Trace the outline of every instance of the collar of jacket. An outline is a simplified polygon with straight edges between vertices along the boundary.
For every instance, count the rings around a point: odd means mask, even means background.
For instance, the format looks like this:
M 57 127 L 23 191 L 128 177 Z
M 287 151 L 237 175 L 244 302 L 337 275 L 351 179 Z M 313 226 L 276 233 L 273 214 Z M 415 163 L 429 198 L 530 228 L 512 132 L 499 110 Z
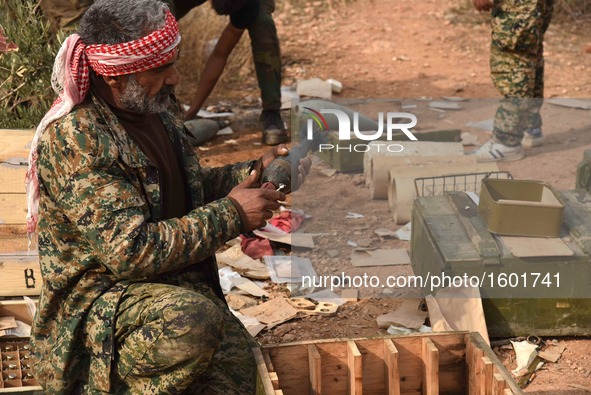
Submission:
M 156 221 L 161 218 L 160 189 L 157 168 L 141 150 L 125 130 L 115 115 L 109 108 L 105 101 L 93 91 L 90 98 L 110 132 L 118 148 L 121 159 L 126 165 L 137 170 L 142 175 L 141 179 L 144 190 L 150 200 L 152 219 Z M 175 105 L 176 99 L 172 98 L 173 103 L 168 110 L 158 114 L 163 123 L 165 130 L 172 142 L 175 152 L 181 159 L 182 168 L 193 208 L 203 205 L 202 182 L 199 176 L 201 170 L 196 153 L 186 137 L 185 129 L 180 112 L 175 113 Z

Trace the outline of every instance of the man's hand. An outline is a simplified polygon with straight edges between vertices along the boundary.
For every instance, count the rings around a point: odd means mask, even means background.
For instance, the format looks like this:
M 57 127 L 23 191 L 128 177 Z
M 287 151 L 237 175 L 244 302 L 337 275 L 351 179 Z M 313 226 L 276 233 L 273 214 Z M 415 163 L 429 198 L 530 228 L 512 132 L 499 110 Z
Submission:
M 261 170 L 261 174 L 270 164 L 274 159 L 280 156 L 284 156 L 288 155 L 289 151 L 285 144 L 281 144 L 264 153 L 261 159 L 262 163 Z M 309 156 L 301 159 L 298 165 L 298 175 L 296 180 L 292 180 L 292 192 L 298 189 L 304 182 L 306 177 L 310 170 L 312 162 Z
M 236 209 L 244 211 L 241 216 L 242 222 L 242 229 L 244 232 L 260 228 L 266 224 L 266 220 L 271 218 L 273 214 L 273 210 L 279 209 L 280 205 L 278 201 L 286 200 L 285 194 L 275 190 L 260 188 L 251 188 L 256 182 L 259 176 L 257 172 L 253 171 L 245 180 L 230 191 L 228 197 L 237 202 L 241 207 Z
M 490 0 L 473 0 L 473 4 L 475 9 L 480 12 L 485 11 L 490 11 L 493 7 L 493 2 Z
M 285 144 L 281 144 L 272 148 L 263 154 L 261 158 L 262 162 L 261 173 L 265 170 L 276 157 L 281 156 L 287 156 L 289 152 L 288 148 Z

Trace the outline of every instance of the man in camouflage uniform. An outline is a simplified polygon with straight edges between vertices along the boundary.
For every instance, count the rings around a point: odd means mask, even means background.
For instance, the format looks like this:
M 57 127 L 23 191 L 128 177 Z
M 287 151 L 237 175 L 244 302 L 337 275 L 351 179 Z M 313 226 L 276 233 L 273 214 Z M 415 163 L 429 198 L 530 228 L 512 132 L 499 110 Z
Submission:
M 543 144 L 542 121 L 540 116 L 544 87 L 544 68 L 543 45 L 544 35 L 551 21 L 554 0 L 494 0 L 494 4 L 488 0 L 473 0 L 475 8 L 480 11 L 491 10 L 492 37 L 490 65 L 492 81 L 504 98 L 497 110 L 494 120 L 493 139 L 474 152 L 479 162 L 518 160 L 524 157 L 523 149 Z
M 39 258 L 44 281 L 32 334 L 36 377 L 49 394 L 102 393 L 131 394 L 163 393 L 218 394 L 249 394 L 254 392 L 256 369 L 251 349 L 256 343 L 227 307 L 220 287 L 214 252 L 228 240 L 264 224 L 285 196 L 277 191 L 254 187 L 260 173 L 278 155 L 288 153 L 285 146 L 276 147 L 258 160 L 215 168 L 202 168 L 187 138 L 180 111 L 169 93 L 180 77 L 175 66 L 179 37 L 175 19 L 158 0 L 97 0 L 81 20 L 79 34 L 68 37 L 57 57 L 53 79 L 61 97 L 43 119 L 32 144 L 27 181 L 31 230 L 38 223 Z M 309 169 L 309 159 L 299 165 L 298 185 Z
M 212 5 L 218 14 L 230 16 L 230 21 L 222 33 L 214 50 L 208 59 L 191 106 L 185 115 L 185 119 L 193 119 L 215 86 L 221 75 L 230 54 L 239 41 L 245 29 L 248 30 L 251 41 L 251 46 L 258 83 L 261 92 L 262 108 L 261 118 L 263 129 L 263 142 L 269 146 L 287 142 L 288 135 L 280 113 L 281 103 L 281 69 L 280 46 L 276 28 L 272 15 L 275 9 L 275 0 L 212 0 Z M 94 0 L 41 0 L 42 10 L 55 28 L 73 29 L 78 20 Z M 182 18 L 193 8 L 206 2 L 206 0 L 163 0 L 168 4 L 177 19 Z

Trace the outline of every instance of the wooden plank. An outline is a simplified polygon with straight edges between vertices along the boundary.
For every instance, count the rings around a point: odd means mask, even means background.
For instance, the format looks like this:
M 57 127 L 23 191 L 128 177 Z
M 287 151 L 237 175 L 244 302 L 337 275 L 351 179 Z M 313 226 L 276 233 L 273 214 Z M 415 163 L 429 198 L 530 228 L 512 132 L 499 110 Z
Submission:
M 477 388 L 477 395 L 484 395 L 486 390 L 486 379 L 484 370 L 485 368 L 483 359 L 484 353 L 482 349 L 476 348 L 474 354 L 475 369 L 476 377 L 475 377 Z
M 504 395 L 514 395 L 513 391 L 511 389 L 507 388 L 504 391 Z
M 26 193 L 0 193 L 0 224 L 4 224 L 13 225 L 26 223 L 27 208 Z
M 391 339 L 384 339 L 384 352 L 383 350 L 385 364 L 384 365 L 385 371 L 384 378 L 385 376 L 387 395 L 400 395 L 400 376 L 399 372 L 398 359 L 398 351 L 395 346 Z
M 24 295 L 31 296 L 40 294 L 42 283 L 42 279 L 38 256 L 34 255 L 28 256 L 4 255 L 0 255 L 0 277 L 2 284 L 0 288 L 0 296 L 11 296 Z
M 465 342 L 466 354 L 465 359 L 466 369 L 467 385 L 466 389 L 468 395 L 475 395 L 477 392 L 476 378 L 475 365 L 475 361 L 474 357 L 475 347 L 474 343 L 471 341 L 471 337 L 467 333 Z
M 269 377 L 273 386 L 274 390 L 278 390 L 279 388 L 279 380 L 278 376 L 276 372 L 269 372 Z
M 27 254 L 29 244 L 25 224 L 19 225 L 0 225 L 0 254 L 25 255 Z M 31 251 L 32 254 L 36 254 L 36 251 Z
M 386 383 L 384 377 L 384 372 L 385 366 L 383 353 L 384 349 L 383 340 L 381 339 L 377 341 L 365 339 L 354 341 L 361 355 L 362 363 L 362 386 L 363 394 L 367 395 L 378 394 L 382 395 L 382 394 L 386 393 Z
M 15 165 L 3 163 L 0 163 L 0 193 L 26 193 L 25 184 L 25 177 L 27 169 L 27 166 L 19 165 Z
M 309 379 L 308 375 L 309 369 L 307 346 L 309 342 L 299 342 L 295 344 L 285 345 L 264 346 L 264 349 L 269 352 L 272 361 L 274 370 L 280 378 L 283 392 L 287 395 L 300 395 L 308 393 L 309 389 Z
M 505 395 L 506 383 L 505 378 L 501 375 L 497 373 L 496 372 L 493 376 L 492 393 L 494 395 Z
M 30 147 L 35 131 L 34 129 L 21 130 L 11 129 L 0 129 L 0 162 L 15 163 L 27 163 Z
M 348 394 L 353 395 L 362 395 L 362 359 L 361 354 L 357 346 L 354 341 L 347 341 L 347 356 L 348 378 Z
M 465 393 L 466 385 L 465 360 L 466 354 L 463 336 L 459 337 L 442 337 L 431 334 L 430 338 L 439 351 L 439 390 L 442 395 L 454 395 L 460 393 Z
M 439 395 L 439 351 L 430 338 L 422 338 L 422 350 L 423 372 L 422 395 Z
M 275 370 L 268 350 L 262 350 L 262 353 L 264 361 L 269 372 L 274 372 Z
M 261 350 L 258 348 L 253 348 L 252 351 L 254 355 L 255 361 L 257 365 L 257 394 L 264 395 L 271 395 L 275 394 L 275 389 L 272 384 L 271 379 L 267 370 Z
M 504 378 L 506 387 L 510 388 L 514 394 L 523 394 L 523 392 L 514 380 L 512 376 L 501 362 L 493 351 L 484 340 L 481 335 L 477 332 L 472 332 L 466 336 L 474 338 L 474 344 L 477 344 L 484 352 L 485 356 L 489 358 L 493 362 L 494 366 L 494 372 L 500 374 Z
M 494 365 L 492 361 L 488 357 L 484 356 L 482 358 L 485 389 L 483 393 L 486 395 L 492 395 L 492 383 L 494 371 Z
M 322 392 L 321 387 L 322 389 L 321 357 L 319 352 L 315 345 L 311 344 L 308 347 L 309 374 L 309 378 L 310 388 L 309 393 L 313 395 L 320 395 Z
M 33 318 L 31 314 L 31 310 L 28 305 L 28 301 L 22 300 L 0 300 L 0 316 L 10 316 L 15 317 L 16 320 L 21 321 L 31 326 Z M 37 306 L 38 302 L 38 299 L 34 298 L 32 300 Z

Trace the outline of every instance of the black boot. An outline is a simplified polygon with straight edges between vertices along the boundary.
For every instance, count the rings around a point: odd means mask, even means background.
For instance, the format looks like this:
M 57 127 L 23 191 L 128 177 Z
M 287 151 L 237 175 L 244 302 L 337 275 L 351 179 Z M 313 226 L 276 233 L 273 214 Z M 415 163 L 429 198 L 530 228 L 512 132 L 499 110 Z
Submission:
M 262 140 L 265 145 L 276 145 L 287 142 L 288 138 L 287 131 L 279 110 L 264 110 L 261 114 L 260 118 L 263 124 Z

